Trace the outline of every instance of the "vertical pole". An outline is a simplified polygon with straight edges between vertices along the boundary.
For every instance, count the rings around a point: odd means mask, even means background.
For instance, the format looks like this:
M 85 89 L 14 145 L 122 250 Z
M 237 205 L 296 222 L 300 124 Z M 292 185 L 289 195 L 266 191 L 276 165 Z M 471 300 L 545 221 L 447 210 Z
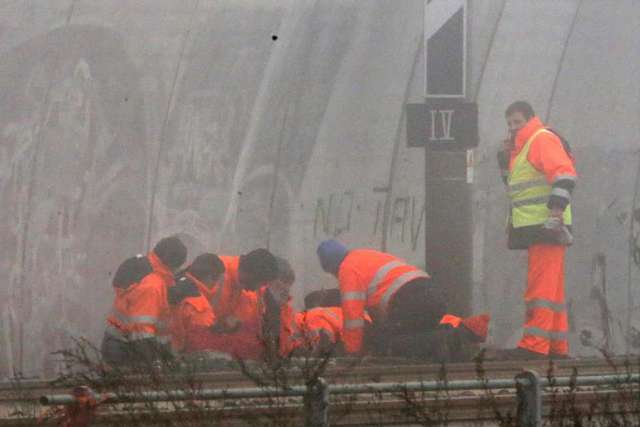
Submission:
M 305 396 L 305 426 L 310 427 L 328 427 L 329 425 L 328 415 L 329 403 L 329 392 L 327 382 L 322 378 L 316 378 L 318 379 L 307 385 L 307 392 Z
M 425 168 L 424 172 L 425 188 L 425 199 L 424 203 L 425 209 L 424 216 L 425 226 L 424 230 L 425 246 L 425 270 L 431 275 L 433 275 L 432 257 L 433 228 L 432 224 L 433 210 L 433 181 L 431 175 L 431 171 L 430 164 L 432 155 L 430 143 L 427 141 L 424 146 L 425 152 Z
M 517 423 L 518 427 L 538 427 L 542 425 L 542 404 L 540 378 L 537 372 L 532 370 L 525 370 L 515 376 L 518 403 L 517 410 Z
M 470 314 L 472 302 L 473 230 L 473 219 L 471 197 L 472 186 L 467 182 L 467 150 L 458 146 L 443 148 L 432 147 L 433 142 L 428 142 L 425 151 L 426 158 L 425 175 L 426 184 L 425 207 L 425 231 L 426 269 L 433 279 L 433 283 L 442 286 L 447 303 L 448 310 L 459 315 L 466 316 Z M 441 133 L 441 123 L 438 114 L 437 131 Z M 458 107 L 451 101 L 450 108 L 454 109 Z

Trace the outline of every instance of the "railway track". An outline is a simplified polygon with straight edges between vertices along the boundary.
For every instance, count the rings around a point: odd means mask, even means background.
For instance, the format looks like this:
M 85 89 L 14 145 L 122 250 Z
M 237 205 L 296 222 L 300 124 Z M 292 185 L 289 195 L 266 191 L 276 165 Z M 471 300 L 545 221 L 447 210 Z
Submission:
M 327 368 L 323 376 L 329 384 L 421 381 L 446 380 L 464 380 L 481 378 L 494 379 L 511 379 L 524 368 L 534 369 L 544 376 L 556 377 L 577 375 L 620 374 L 640 372 L 638 360 L 623 358 L 606 359 L 573 359 L 553 361 L 518 361 L 450 364 L 445 367 L 432 364 L 416 364 L 402 359 L 382 359 L 354 361 L 338 359 Z M 43 413 L 44 409 L 37 400 L 44 395 L 69 393 L 73 384 L 39 380 L 22 380 L 0 383 L 0 426 L 11 425 L 33 425 L 35 419 Z M 332 417 L 342 421 L 334 425 L 370 425 L 373 414 L 391 424 L 395 418 L 402 418 L 407 402 L 392 394 L 380 395 L 361 395 L 348 399 L 332 396 L 331 411 Z M 482 390 L 447 393 L 449 418 L 456 421 L 494 419 L 497 410 L 509 413 L 515 410 L 515 391 L 506 389 L 492 394 L 492 406 L 487 406 L 487 392 Z M 161 377 L 161 383 L 155 385 L 164 390 L 192 387 L 212 389 L 226 389 L 256 386 L 255 382 L 238 369 L 227 369 L 210 372 L 198 372 L 189 377 L 187 386 L 184 376 L 168 375 Z M 289 418 L 299 416 L 301 403 L 294 398 L 288 398 L 280 405 L 273 409 L 273 401 L 261 406 L 260 401 L 225 403 L 220 407 L 212 406 L 212 416 L 225 418 L 225 425 L 234 425 L 234 420 L 239 420 L 249 412 L 258 417 L 275 416 Z M 602 401 L 603 396 L 611 395 L 610 391 L 591 388 L 579 391 L 574 397 L 574 403 L 583 404 L 585 410 L 593 407 L 593 402 Z M 128 416 L 116 405 L 108 409 L 101 409 L 99 423 L 112 423 L 120 417 Z M 128 384 L 141 389 L 151 389 L 147 377 L 133 375 L 126 378 Z M 299 369 L 292 371 L 287 381 L 292 384 L 304 383 L 304 376 Z M 420 395 L 427 407 L 440 404 L 435 395 Z M 168 405 L 163 416 L 167 418 L 185 416 Z M 142 406 L 137 411 L 144 413 L 146 407 Z

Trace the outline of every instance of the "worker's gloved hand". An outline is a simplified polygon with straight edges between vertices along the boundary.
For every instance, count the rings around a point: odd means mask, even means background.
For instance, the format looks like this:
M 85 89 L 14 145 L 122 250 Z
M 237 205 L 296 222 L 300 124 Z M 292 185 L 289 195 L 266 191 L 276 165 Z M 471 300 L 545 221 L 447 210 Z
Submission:
M 573 243 L 573 237 L 567 226 L 565 226 L 561 217 L 556 217 L 552 216 L 547 219 L 543 225 L 543 229 L 551 236 L 553 240 L 562 245 L 569 246 Z
M 560 230 L 563 225 L 563 221 L 562 218 L 554 217 L 550 217 L 544 222 L 543 227 L 547 230 L 551 230 L 555 231 Z

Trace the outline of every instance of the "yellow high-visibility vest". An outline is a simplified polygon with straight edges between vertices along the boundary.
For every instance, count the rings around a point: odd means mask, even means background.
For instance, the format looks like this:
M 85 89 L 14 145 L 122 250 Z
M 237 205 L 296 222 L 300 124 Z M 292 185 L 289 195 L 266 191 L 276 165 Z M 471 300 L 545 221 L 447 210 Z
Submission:
M 543 224 L 551 214 L 547 204 L 553 187 L 546 180 L 545 175 L 534 167 L 527 158 L 530 147 L 535 138 L 542 132 L 551 132 L 546 129 L 539 129 L 530 137 L 521 151 L 514 160 L 513 168 L 509 175 L 508 183 L 511 202 L 511 220 L 514 228 Z M 571 225 L 572 221 L 571 208 L 568 204 L 563 213 L 563 220 L 566 225 Z

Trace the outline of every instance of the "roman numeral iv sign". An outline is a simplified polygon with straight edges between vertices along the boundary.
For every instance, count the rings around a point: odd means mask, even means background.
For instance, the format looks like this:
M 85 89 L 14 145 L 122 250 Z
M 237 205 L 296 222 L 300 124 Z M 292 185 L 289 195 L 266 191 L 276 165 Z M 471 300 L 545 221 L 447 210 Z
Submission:
M 478 112 L 476 104 L 453 99 L 427 99 L 425 104 L 407 104 L 407 142 L 410 147 L 420 147 L 428 144 L 432 149 L 456 151 L 476 147 L 478 142 L 478 127 L 477 122 Z
M 447 142 L 454 142 L 455 140 L 451 135 L 452 120 L 455 110 L 451 109 L 443 110 L 432 109 L 430 112 L 430 127 L 431 131 L 430 136 L 430 141 L 436 141 L 444 143 Z

